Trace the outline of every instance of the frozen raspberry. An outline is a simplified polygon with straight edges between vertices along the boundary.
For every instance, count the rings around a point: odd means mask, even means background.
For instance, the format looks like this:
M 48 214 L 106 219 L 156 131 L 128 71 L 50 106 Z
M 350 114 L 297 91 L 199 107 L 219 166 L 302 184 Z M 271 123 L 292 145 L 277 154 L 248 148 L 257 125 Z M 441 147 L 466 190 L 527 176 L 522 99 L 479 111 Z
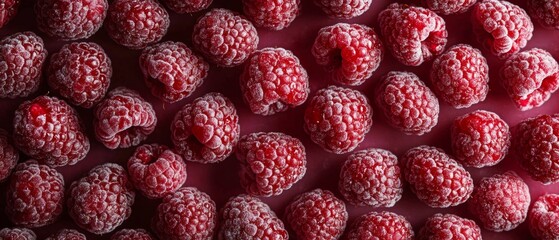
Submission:
M 471 195 L 474 188 L 473 180 L 469 172 L 465 170 L 462 166 L 440 149 L 427 146 L 420 146 L 408 150 L 402 158 L 404 169 L 404 177 L 410 185 L 411 189 L 422 202 L 433 208 L 444 208 L 458 205 L 466 202 Z
M 208 8 L 209 6 L 213 1 L 214 0 L 187 0 L 189 1 L 181 0 L 162 0 L 167 6 L 169 9 L 177 13 L 183 14 L 186 13 L 192 13 L 196 12 L 201 11 Z
M 465 12 L 477 2 L 477 0 L 421 0 L 422 5 L 431 10 L 439 14 L 445 15 L 456 14 Z
M 4 0 L 2 4 L 0 4 L 0 28 L 1 28 L 7 24 L 17 13 L 20 2 L 20 0 Z
M 85 240 L 87 239 L 85 235 L 81 233 L 76 230 L 72 229 L 63 229 L 59 231 L 58 232 L 51 235 L 47 238 L 44 240 Z
M 480 168 L 488 166 L 493 166 L 497 164 L 506 156 L 511 143 L 511 135 L 508 124 L 495 113 L 482 110 L 478 110 L 459 117 L 455 119 L 451 127 L 451 143 L 454 155 L 459 162 L 465 166 Z
M 364 139 L 365 135 L 371 129 L 373 110 L 370 105 L 368 100 L 360 91 L 335 86 L 331 86 L 326 88 L 319 90 L 312 99 L 306 110 L 304 117 L 305 124 L 304 129 L 310 136 L 312 141 L 319 145 L 325 150 L 332 153 L 341 154 L 349 152 L 355 149 Z
M 9 139 L 8 134 L 4 129 L 0 129 L 0 182 L 6 180 L 10 175 L 12 171 L 15 167 L 19 159 L 19 154 L 17 150 L 12 144 L 11 139 Z
M 431 68 L 430 77 L 433 87 L 434 92 L 443 100 L 455 108 L 466 108 L 480 102 L 484 101 L 488 93 L 489 87 L 489 68 L 486 60 L 479 50 L 464 44 L 458 44 L 449 49 L 449 50 L 435 59 Z
M 300 0 L 271 0 L 273 1 L 265 0 L 242 0 L 244 14 L 258 27 L 267 28 L 273 30 L 281 30 L 289 26 L 299 14 L 301 10 L 301 5 Z
M 390 212 L 383 211 L 385 212 L 371 212 L 357 218 L 350 228 L 345 239 L 350 240 L 360 240 L 383 239 L 414 239 L 414 233 L 411 225 L 403 216 Z
M 410 66 L 418 66 L 427 61 L 442 53 L 447 42 L 447 34 L 445 20 L 432 11 L 421 7 L 417 7 L 398 3 L 393 3 L 379 14 L 378 19 L 385 42 L 392 54 L 400 63 Z
M 105 96 L 110 84 L 112 73 L 112 66 L 111 61 L 102 47 L 95 43 L 91 42 L 75 42 L 63 46 L 60 51 L 52 55 L 47 69 L 48 83 L 51 89 L 57 92 L 72 104 L 86 108 L 90 108 L 99 102 Z
M 219 66 L 226 67 L 233 67 L 242 64 L 256 50 L 259 40 L 257 32 L 252 23 L 237 13 L 226 9 L 217 8 L 210 11 L 200 18 L 194 26 L 193 39 L 194 46 L 211 62 Z
M 170 24 L 169 16 L 167 12 L 160 3 L 154 0 L 114 0 L 111 4 L 108 13 L 106 25 L 107 32 L 112 39 L 119 44 L 132 49 L 140 49 L 144 48 L 148 45 L 158 42 L 165 35 Z
M 54 167 L 73 165 L 85 158 L 90 149 L 90 142 L 83 129 L 77 113 L 72 107 L 62 100 L 55 97 L 44 96 L 40 96 L 35 99 L 23 102 L 18 108 L 15 113 L 14 121 L 14 143 L 22 152 L 31 157 L 36 159 L 39 163 L 48 165 Z
M 534 48 L 533 49 L 521 52 L 512 56 L 506 61 L 501 69 L 502 84 L 517 107 L 523 111 L 538 107 L 544 104 L 559 87 L 559 65 L 550 53 L 542 49 Z
M 322 28 L 319 32 L 312 48 L 312 53 L 316 61 L 319 65 L 324 66 L 326 70 L 333 73 L 333 80 L 340 84 L 353 86 L 360 85 L 372 76 L 373 72 L 378 68 L 383 57 L 384 49 L 381 41 L 373 29 L 364 25 L 354 24 L 338 23 L 338 24 Z
M 315 190 L 301 194 L 288 204 L 285 211 L 285 218 L 287 222 L 294 231 L 295 235 L 298 239 L 310 239 L 319 240 L 338 239 L 344 231 L 348 217 L 345 205 L 343 201 L 335 197 L 333 193 L 327 190 L 315 189 Z
M 302 104 L 306 101 L 310 90 L 309 85 L 309 78 L 307 72 L 301 65 L 298 58 L 290 51 L 282 48 L 267 48 L 257 51 L 248 59 L 240 78 L 240 84 L 244 99 L 254 114 L 271 115 L 276 113 L 285 111 L 289 108 L 298 106 Z
M 314 3 L 327 15 L 332 18 L 350 19 L 351 18 L 356 17 L 361 15 L 368 10 L 373 0 L 314 0 Z
M 47 55 L 47 51 L 41 38 L 32 32 L 21 32 L 3 38 L 0 42 L 0 98 L 7 98 L 26 97 L 38 90 L 40 83 L 42 68 Z
M 77 225 L 90 232 L 96 234 L 104 234 L 112 231 L 126 220 L 130 216 L 135 197 L 135 193 L 131 184 L 128 179 L 127 174 L 124 168 L 118 165 L 111 163 L 108 163 L 92 168 L 87 175 L 72 183 L 68 192 L 68 198 L 67 205 L 69 214 Z
M 116 232 L 111 236 L 111 240 L 150 240 L 154 239 L 146 230 L 142 229 L 123 229 L 121 230 Z
M 211 240 L 217 224 L 217 216 L 215 202 L 206 194 L 193 187 L 184 187 L 174 192 L 166 195 L 156 209 L 156 213 L 152 220 L 153 228 L 160 239 L 172 240 L 193 239 L 198 239 Z
M 472 220 L 466 219 L 453 214 L 442 214 L 438 213 L 427 219 L 426 223 L 420 230 L 418 238 L 421 240 L 452 240 L 457 239 L 480 240 L 482 239 L 481 230 L 477 224 Z
M 201 57 L 195 54 L 184 43 L 167 41 L 162 43 L 151 46 L 144 49 L 140 58 L 140 66 L 146 83 L 152 94 L 166 102 L 173 103 L 183 99 L 191 95 L 194 90 L 200 86 L 208 74 L 209 66 Z
M 154 131 L 157 121 L 154 109 L 149 102 L 145 101 L 137 92 L 123 87 L 119 87 L 108 93 L 106 98 L 102 102 L 98 104 L 94 113 L 95 115 L 94 123 L 95 133 L 97 140 L 104 144 L 108 149 L 126 148 L 140 144 L 150 134 Z
M 285 228 L 283 223 L 270 208 L 270 207 L 257 198 L 246 195 L 238 195 L 240 196 L 230 198 L 221 211 L 220 229 L 218 235 L 218 239 L 222 240 L 253 239 L 261 239 L 288 240 L 288 233 Z
M 439 104 L 438 100 L 432 91 L 420 80 L 418 76 L 410 72 L 400 72 L 392 71 L 382 78 L 382 82 L 376 92 L 376 103 L 387 119 L 390 125 L 409 135 L 422 135 L 431 131 L 438 123 L 439 111 Z
M 0 230 L 0 239 L 5 240 L 36 240 L 36 236 L 34 232 L 32 230 L 25 228 L 4 228 Z
M 232 102 L 226 97 L 220 93 L 212 92 L 196 99 L 191 103 L 185 105 L 182 109 L 177 112 L 171 125 L 171 137 L 177 152 L 183 156 L 185 160 L 203 163 L 214 163 L 222 161 L 230 155 L 239 138 L 240 128 L 238 116 L 235 108 Z
M 559 30 L 559 1 L 537 0 L 527 0 L 528 7 L 528 11 L 531 17 L 537 21 L 546 28 L 555 29 Z
M 529 227 L 533 237 L 537 239 L 544 239 L 546 240 L 559 239 L 559 194 L 546 194 L 539 197 L 534 203 L 532 207 L 529 212 Z

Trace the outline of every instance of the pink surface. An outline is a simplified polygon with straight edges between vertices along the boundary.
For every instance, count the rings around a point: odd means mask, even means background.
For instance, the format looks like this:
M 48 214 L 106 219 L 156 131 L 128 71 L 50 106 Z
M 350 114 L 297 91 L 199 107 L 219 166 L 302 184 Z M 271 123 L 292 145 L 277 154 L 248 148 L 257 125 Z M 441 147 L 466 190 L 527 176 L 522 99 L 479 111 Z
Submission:
M 208 92 L 215 91 L 223 93 L 233 101 L 238 110 L 242 134 L 263 131 L 280 131 L 301 139 L 306 148 L 308 161 L 307 172 L 303 179 L 281 195 L 263 199 L 281 217 L 284 208 L 292 198 L 299 194 L 319 187 L 333 191 L 338 197 L 337 184 L 340 167 L 347 155 L 338 155 L 327 153 L 311 141 L 303 129 L 303 113 L 306 105 L 272 116 L 265 117 L 252 114 L 242 100 L 238 83 L 240 68 L 219 68 L 211 65 L 210 73 L 202 86 L 190 97 L 175 104 L 166 104 L 151 95 L 143 82 L 138 63 L 139 51 L 132 51 L 118 45 L 109 39 L 103 28 L 90 39 L 104 47 L 113 62 L 114 73 L 110 87 L 126 86 L 139 91 L 143 97 L 152 103 L 157 112 L 158 124 L 156 131 L 145 143 L 161 143 L 171 146 L 169 125 L 174 115 L 183 105 Z M 467 109 L 457 110 L 441 102 L 441 114 L 438 125 L 429 133 L 420 137 L 406 135 L 388 126 L 375 106 L 372 129 L 358 149 L 374 147 L 387 149 L 400 156 L 409 148 L 424 144 L 439 147 L 450 153 L 450 124 L 454 118 L 477 109 L 484 109 L 498 113 L 510 126 L 514 126 L 523 119 L 545 113 L 555 113 L 559 107 L 559 94 L 555 94 L 543 107 L 524 112 L 516 109 L 500 85 L 498 71 L 503 62 L 484 51 L 490 66 L 490 92 L 486 100 Z M 333 84 L 328 74 L 315 63 L 310 51 L 314 39 L 319 29 L 337 22 L 359 23 L 374 27 L 376 32 L 380 32 L 376 19 L 379 12 L 393 1 L 375 0 L 369 11 L 360 17 L 349 20 L 339 20 L 329 19 L 309 1 L 303 0 L 303 12 L 290 27 L 282 31 L 259 30 L 260 41 L 259 48 L 270 47 L 281 47 L 292 50 L 300 59 L 310 76 L 311 96 L 319 89 Z M 209 165 L 187 162 L 188 177 L 185 186 L 194 186 L 209 194 L 220 209 L 229 197 L 243 193 L 237 174 L 239 166 L 235 157 L 230 157 L 223 162 Z M 57 168 L 64 175 L 67 187 L 94 166 L 108 162 L 124 165 L 134 149 L 108 150 L 94 139 L 92 132 L 92 115 L 90 111 L 78 109 L 87 129 L 92 145 L 89 155 L 77 165 Z M 445 209 L 433 209 L 420 202 L 406 186 L 403 198 L 392 209 L 347 206 L 350 216 L 349 224 L 359 215 L 372 211 L 388 210 L 404 215 L 414 226 L 417 232 L 427 217 L 439 212 L 454 213 L 464 217 L 472 218 L 464 205 Z M 48 37 L 37 30 L 32 7 L 34 1 L 24 0 L 19 12 L 14 20 L 0 30 L 0 38 L 16 32 L 28 30 L 34 31 L 44 38 L 49 54 L 57 51 L 65 43 Z M 514 157 L 509 156 L 497 166 L 480 169 L 469 169 L 476 183 L 483 177 L 508 170 L 516 170 L 529 185 L 533 200 L 544 193 L 559 193 L 559 184 L 545 186 L 530 179 Z M 412 71 L 429 84 L 427 75 L 432 62 L 425 63 L 419 67 L 405 67 L 397 62 L 387 53 L 381 66 L 365 84 L 356 88 L 372 99 L 372 95 L 380 77 L 390 71 Z M 460 43 L 466 43 L 480 48 L 472 33 L 469 12 L 460 15 L 444 16 L 449 34 L 448 47 Z M 150 228 L 150 220 L 159 201 L 149 200 L 137 193 L 132 215 L 120 228 Z M 191 47 L 192 26 L 200 14 L 188 15 L 171 14 L 171 26 L 164 40 L 182 41 Z M 547 50 L 559 60 L 559 31 L 545 30 L 537 24 L 534 36 L 525 49 L 539 47 Z M 23 99 L 13 100 L 0 100 L 0 127 L 12 131 L 13 112 Z M 483 230 L 484 239 L 530 239 L 527 223 L 523 223 L 517 229 L 501 234 Z M 61 228 L 75 228 L 83 233 L 64 212 L 59 221 L 52 225 L 35 229 L 40 240 Z M 211 7 L 223 7 L 240 11 L 240 0 L 215 0 Z M 12 225 L 1 210 L 0 215 L 0 228 Z M 110 234 L 99 236 L 88 234 L 88 239 L 108 239 Z M 44 82 L 40 91 L 34 95 L 50 94 Z M 513 0 L 515 4 L 525 7 L 525 1 Z M 4 196 L 0 196 L 0 208 L 4 208 Z M 0 183 L 0 192 L 5 191 L 6 183 Z

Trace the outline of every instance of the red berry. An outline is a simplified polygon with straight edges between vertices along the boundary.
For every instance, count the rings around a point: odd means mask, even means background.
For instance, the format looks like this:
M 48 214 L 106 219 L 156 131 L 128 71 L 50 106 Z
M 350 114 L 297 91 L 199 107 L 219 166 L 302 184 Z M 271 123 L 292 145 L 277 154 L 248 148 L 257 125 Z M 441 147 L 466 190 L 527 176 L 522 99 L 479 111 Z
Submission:
M 87 240 L 86 236 L 76 230 L 72 229 L 63 229 L 59 231 L 53 234 L 52 234 L 47 238 L 44 240 Z
M 381 41 L 373 29 L 364 25 L 354 24 L 338 23 L 338 24 L 322 28 L 319 32 L 317 37 L 313 45 L 312 52 L 316 61 L 319 65 L 324 66 L 326 70 L 332 72 L 334 81 L 340 84 L 353 86 L 360 85 L 372 76 L 373 72 L 378 68 L 383 57 L 384 49 Z
M 142 229 L 123 229 L 116 232 L 111 236 L 111 240 L 150 240 L 154 239 L 146 230 Z
M 463 13 L 465 12 L 476 3 L 477 0 L 421 0 L 422 5 L 427 8 L 439 14 L 446 15 Z
M 265 0 L 242 0 L 244 14 L 253 22 L 255 26 L 266 28 L 273 30 L 281 30 L 288 27 L 291 23 L 299 14 L 301 10 L 301 5 L 300 0 L 271 0 L 273 1 Z
M 19 154 L 16 148 L 12 144 L 11 139 L 9 139 L 8 134 L 4 129 L 0 129 L 0 182 L 6 180 L 10 175 L 12 171 L 15 167 L 19 159 Z
M 4 0 L 3 4 L 0 5 L 0 28 L 1 28 L 7 24 L 17 13 L 20 2 L 20 0 Z
M 537 0 L 527 0 L 528 7 L 528 11 L 531 17 L 540 23 L 543 27 L 551 29 L 555 29 L 559 30 L 559 1 Z
M 472 220 L 460 217 L 453 214 L 442 214 L 438 213 L 428 218 L 425 224 L 421 229 L 418 235 L 418 240 L 450 240 L 459 239 L 478 240 L 482 240 L 481 230 L 477 224 Z
M 209 6 L 213 1 L 214 0 L 187 0 L 189 1 L 181 0 L 162 0 L 167 6 L 169 9 L 177 13 L 183 14 L 186 13 L 192 13 L 204 10 L 208 8 Z
M 368 10 L 373 0 L 314 0 L 314 3 L 327 15 L 332 18 L 350 19 L 351 18 L 356 17 L 361 15 Z
M 390 212 L 382 211 L 384 212 L 371 212 L 357 218 L 350 228 L 345 239 L 350 240 L 360 240 L 383 239 L 414 239 L 414 233 L 411 225 L 403 216 Z
M 192 103 L 184 105 L 182 109 L 177 112 L 171 125 L 171 137 L 175 147 L 176 152 L 182 155 L 185 160 L 190 161 L 204 163 L 214 163 L 222 161 L 230 155 L 239 138 L 240 128 L 238 116 L 235 108 L 232 102 L 226 97 L 220 93 L 212 92 L 196 99 Z
M 137 92 L 123 87 L 119 87 L 108 93 L 106 98 L 98 104 L 94 113 L 94 121 L 95 135 L 98 141 L 104 144 L 108 149 L 125 148 L 136 146 L 146 139 L 148 135 L 154 131 L 157 121 L 154 109 L 149 102 L 145 101 Z
M 559 239 L 559 194 L 546 194 L 539 197 L 534 203 L 532 207 L 529 212 L 529 227 L 533 237 L 537 239 Z
M 25 228 L 4 228 L 0 230 L 0 239 L 5 240 L 36 240 L 36 236 L 34 232 L 32 230 Z
M 298 58 L 290 51 L 282 48 L 265 48 L 257 51 L 248 59 L 240 78 L 240 84 L 244 99 L 253 113 L 263 115 L 272 115 L 276 113 L 285 111 L 289 108 L 298 106 L 304 103 L 308 96 L 310 90 L 309 85 L 308 75 L 306 71 L 301 65 Z

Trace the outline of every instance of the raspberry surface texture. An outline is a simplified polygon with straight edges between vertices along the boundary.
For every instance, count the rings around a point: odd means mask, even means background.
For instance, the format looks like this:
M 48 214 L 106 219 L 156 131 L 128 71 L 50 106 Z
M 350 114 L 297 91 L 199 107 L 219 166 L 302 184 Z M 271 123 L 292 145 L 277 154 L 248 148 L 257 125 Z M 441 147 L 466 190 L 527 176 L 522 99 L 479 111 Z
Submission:
M 5 0 L 1 6 L 0 4 L 0 29 L 4 26 L 17 14 L 20 2 L 20 0 Z
M 146 230 L 142 229 L 123 229 L 116 232 L 111 236 L 111 240 L 150 240 L 154 239 Z
M 421 4 L 425 7 L 439 14 L 445 15 L 456 14 L 464 13 L 478 1 L 476 0 L 421 0 Z
M 534 203 L 532 207 L 529 212 L 528 218 L 530 231 L 533 237 L 537 239 L 544 239 L 546 240 L 559 239 L 559 194 L 546 194 L 539 197 Z
M 404 217 L 395 213 L 383 211 L 384 212 L 372 212 L 358 217 L 350 227 L 345 239 L 350 240 L 359 240 L 382 239 L 414 239 L 414 234 L 411 223 Z
M 207 9 L 209 6 L 213 1 L 214 0 L 191 0 L 187 1 L 183 0 L 162 0 L 167 6 L 169 9 L 177 13 L 183 14 L 186 13 L 192 13 L 201 11 Z
M 85 240 L 87 239 L 85 235 L 81 233 L 76 230 L 72 229 L 63 229 L 59 231 L 53 234 L 52 234 L 44 240 Z
M 316 5 L 328 16 L 332 18 L 348 19 L 362 15 L 365 12 L 369 9 L 372 2 L 372 0 L 314 0 L 315 5 Z
M 448 240 L 459 239 L 478 240 L 482 240 L 481 230 L 477 224 L 472 220 L 460 217 L 453 214 L 442 214 L 438 213 L 428 218 L 424 226 L 420 229 L 418 239 L 421 240 Z
M 546 28 L 555 29 L 559 30 L 559 1 L 535 0 L 528 0 L 527 3 L 528 7 L 528 11 L 531 17 L 537 21 L 541 25 Z
M 36 235 L 32 230 L 25 228 L 4 228 L 0 230 L 0 239 L 5 240 L 37 240 Z
M 288 27 L 299 14 L 301 10 L 301 4 L 300 0 L 271 0 L 273 1 L 265 0 L 242 0 L 244 14 L 253 22 L 255 26 L 275 30 L 281 30 Z
M 19 154 L 17 149 L 13 145 L 10 137 L 6 131 L 0 128 L 0 183 L 8 179 L 12 171 L 15 167 L 19 159 Z

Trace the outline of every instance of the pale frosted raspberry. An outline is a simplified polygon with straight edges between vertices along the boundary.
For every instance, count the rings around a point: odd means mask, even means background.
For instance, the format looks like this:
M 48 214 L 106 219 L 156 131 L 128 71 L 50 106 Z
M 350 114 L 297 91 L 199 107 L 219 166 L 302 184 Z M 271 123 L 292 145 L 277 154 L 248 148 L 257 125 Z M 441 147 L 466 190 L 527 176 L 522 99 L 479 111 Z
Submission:
M 371 0 L 314 0 L 315 5 L 319 7 L 330 17 L 335 18 L 348 19 L 359 16 L 368 10 L 370 6 L 373 1 Z
M 276 30 L 280 30 L 288 27 L 291 23 L 299 14 L 301 10 L 301 4 L 300 0 L 243 0 L 243 11 L 248 18 L 253 22 L 255 26 Z
M 19 159 L 19 154 L 17 150 L 13 145 L 6 131 L 0 128 L 0 182 L 2 182 L 8 178 L 15 167 Z
M 460 217 L 453 214 L 442 214 L 438 213 L 428 218 L 425 224 L 421 229 L 418 235 L 418 240 L 453 240 L 457 239 L 472 240 L 482 240 L 481 230 L 477 224 L 472 220 Z
M 528 219 L 529 217 L 529 226 L 532 236 L 536 238 L 536 239 L 549 240 L 559 239 L 559 194 L 546 194 L 539 197 L 534 203 L 532 207 L 529 212 Z
M 350 228 L 346 238 L 348 240 L 394 239 L 414 239 L 414 232 L 410 223 L 406 218 L 400 215 L 390 212 L 382 211 L 384 212 L 371 212 L 357 218 Z

